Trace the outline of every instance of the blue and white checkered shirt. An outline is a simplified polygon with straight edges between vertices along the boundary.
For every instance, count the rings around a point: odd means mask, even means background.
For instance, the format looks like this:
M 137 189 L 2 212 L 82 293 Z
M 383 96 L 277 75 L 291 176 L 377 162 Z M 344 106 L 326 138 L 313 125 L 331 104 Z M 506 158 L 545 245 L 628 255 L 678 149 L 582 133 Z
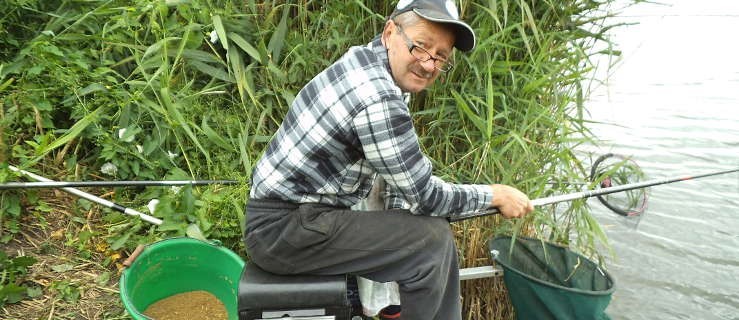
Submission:
M 378 173 L 386 181 L 388 192 L 385 199 L 387 209 L 409 209 L 413 214 L 439 216 L 458 216 L 464 213 L 489 207 L 493 196 L 491 188 L 487 185 L 450 184 L 433 175 L 431 163 L 421 150 L 404 95 L 391 76 L 386 48 L 377 39 L 365 46 L 350 48 L 345 55 L 310 81 L 298 94 L 263 156 L 254 168 L 250 195 L 251 199 L 276 199 L 299 203 L 318 203 L 350 207 L 367 196 Z

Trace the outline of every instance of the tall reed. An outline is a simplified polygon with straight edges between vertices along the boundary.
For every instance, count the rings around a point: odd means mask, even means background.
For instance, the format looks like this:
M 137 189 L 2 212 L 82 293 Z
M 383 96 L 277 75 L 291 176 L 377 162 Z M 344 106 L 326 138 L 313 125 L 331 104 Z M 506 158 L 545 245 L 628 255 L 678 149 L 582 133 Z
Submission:
M 591 139 L 582 116 L 587 89 L 583 87 L 591 70 L 595 67 L 592 55 L 596 46 L 609 45 L 606 34 L 609 2 L 563 1 L 550 2 L 515 0 L 511 1 L 462 1 L 463 17 L 475 26 L 479 39 L 478 47 L 469 55 L 457 55 L 455 70 L 444 79 L 445 85 L 437 86 L 415 105 L 420 116 L 418 127 L 424 130 L 426 152 L 437 161 L 439 172 L 453 180 L 512 184 L 526 191 L 532 198 L 571 191 L 571 186 L 546 184 L 551 179 L 582 180 L 588 174 L 571 149 Z M 598 243 L 607 243 L 604 233 L 588 213 L 582 200 L 558 208 L 543 208 L 523 221 L 502 221 L 496 218 L 486 218 L 455 225 L 464 258 L 463 265 L 468 267 L 490 264 L 486 241 L 498 235 L 511 234 L 531 235 L 570 245 L 593 254 Z M 469 319 L 496 319 L 513 317 L 500 280 L 473 280 L 464 284 L 465 312 Z

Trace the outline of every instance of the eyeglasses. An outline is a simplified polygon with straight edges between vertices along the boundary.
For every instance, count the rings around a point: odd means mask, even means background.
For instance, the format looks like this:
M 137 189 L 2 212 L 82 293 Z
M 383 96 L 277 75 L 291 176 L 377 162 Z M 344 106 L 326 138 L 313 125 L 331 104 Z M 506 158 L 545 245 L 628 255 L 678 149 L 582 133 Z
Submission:
M 405 40 L 406 44 L 411 55 L 421 62 L 425 62 L 431 60 L 434 62 L 434 67 L 438 70 L 442 72 L 446 72 L 451 70 L 453 66 L 451 62 L 443 58 L 439 57 L 435 57 L 430 54 L 427 50 L 419 46 L 415 45 L 411 39 L 405 34 L 399 23 L 395 23 L 399 32 Z

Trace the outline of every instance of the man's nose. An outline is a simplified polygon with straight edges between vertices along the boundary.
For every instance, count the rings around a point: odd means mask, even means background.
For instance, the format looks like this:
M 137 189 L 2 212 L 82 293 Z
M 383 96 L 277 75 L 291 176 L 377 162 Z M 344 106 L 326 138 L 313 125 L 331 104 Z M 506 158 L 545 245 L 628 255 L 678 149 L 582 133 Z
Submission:
M 424 70 L 431 73 L 435 71 L 436 70 L 435 63 L 434 59 L 429 59 L 429 60 L 421 62 L 420 63 Z

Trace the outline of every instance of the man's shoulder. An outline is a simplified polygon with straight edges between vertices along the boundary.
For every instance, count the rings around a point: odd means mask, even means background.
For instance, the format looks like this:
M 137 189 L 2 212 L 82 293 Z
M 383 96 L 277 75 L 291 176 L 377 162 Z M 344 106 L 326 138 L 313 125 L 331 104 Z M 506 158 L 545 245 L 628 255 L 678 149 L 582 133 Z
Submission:
M 369 46 L 356 46 L 348 49 L 345 54 L 307 83 L 299 93 L 297 101 L 306 106 L 315 104 L 327 106 L 333 105 L 337 102 L 349 109 L 356 111 L 366 106 L 382 101 L 389 101 L 394 100 L 403 101 L 402 92 L 393 80 L 382 48 Z
M 347 50 L 347 52 L 333 64 L 326 69 L 322 73 L 319 77 L 324 79 L 333 84 L 338 83 L 344 83 L 343 88 L 351 90 L 361 86 L 363 88 L 374 87 L 377 91 L 387 92 L 387 94 L 400 94 L 400 89 L 396 86 L 388 68 L 387 63 L 382 56 L 377 54 L 377 49 L 370 46 L 353 46 Z
M 366 59 L 367 64 L 375 63 L 382 64 L 383 62 L 381 58 L 377 53 L 377 49 L 372 47 L 372 44 L 365 45 L 359 45 L 350 47 L 347 53 L 352 55 L 361 59 Z
M 365 46 L 354 46 L 349 48 L 343 56 L 334 63 L 334 66 L 340 66 L 349 70 L 356 69 L 361 69 L 369 71 L 382 71 L 384 67 L 384 61 L 375 52 L 371 47 Z

